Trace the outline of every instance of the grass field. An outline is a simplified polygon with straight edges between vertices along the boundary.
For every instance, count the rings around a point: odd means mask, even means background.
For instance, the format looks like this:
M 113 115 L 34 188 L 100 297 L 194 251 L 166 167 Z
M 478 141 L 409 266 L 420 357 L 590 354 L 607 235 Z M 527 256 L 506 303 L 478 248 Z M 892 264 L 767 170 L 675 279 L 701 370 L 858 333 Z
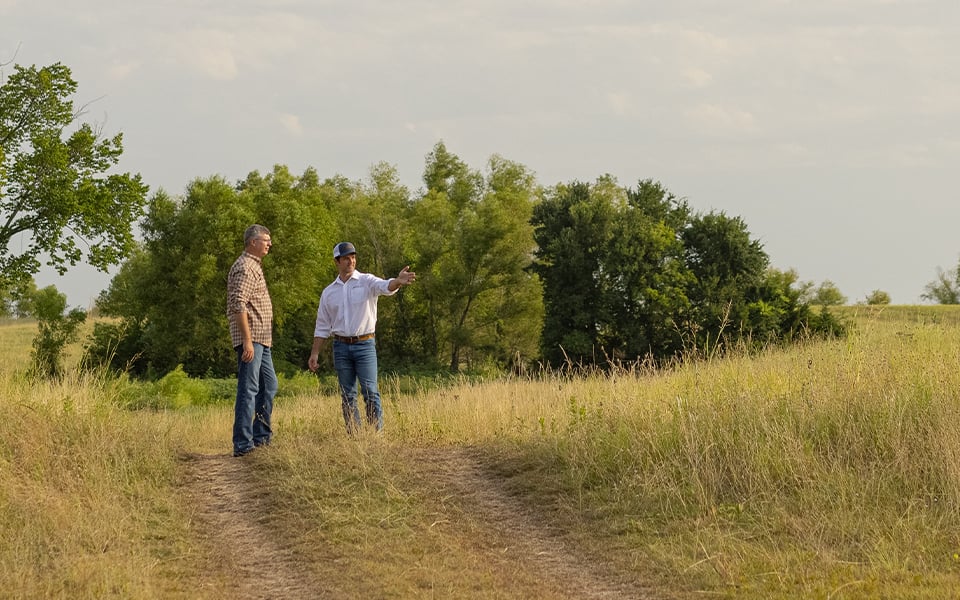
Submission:
M 241 461 L 243 480 L 257 489 L 257 523 L 280 542 L 296 569 L 318 575 L 341 598 L 560 598 L 604 578 L 577 580 L 570 559 L 639 583 L 654 598 L 953 598 L 960 585 L 960 307 L 848 307 L 839 311 L 857 324 L 850 338 L 678 365 L 668 371 L 454 383 L 438 389 L 384 378 L 385 432 L 349 438 L 343 431 L 338 399 L 297 381 L 276 403 L 274 446 Z M 197 492 L 189 487 L 190 457 L 224 455 L 229 451 L 232 405 L 126 410 L 131 382 L 73 376 L 61 383 L 34 383 L 22 375 L 29 362 L 31 323 L 0 323 L 0 540 L 0 595 L 18 598 L 218 598 L 231 595 L 237 580 L 224 549 L 198 516 Z M 509 506 L 513 541 L 478 506 Z M 524 554 L 530 542 L 564 549 L 555 566 Z

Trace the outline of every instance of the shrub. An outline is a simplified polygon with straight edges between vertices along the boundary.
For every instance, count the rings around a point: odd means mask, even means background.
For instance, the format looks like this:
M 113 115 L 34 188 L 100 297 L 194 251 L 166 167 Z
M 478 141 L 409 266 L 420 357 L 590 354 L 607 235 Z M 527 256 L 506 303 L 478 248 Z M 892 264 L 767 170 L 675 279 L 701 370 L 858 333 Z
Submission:
M 87 319 L 85 311 L 78 308 L 66 313 L 66 295 L 58 292 L 55 286 L 49 286 L 38 291 L 33 299 L 34 312 L 38 320 L 38 332 L 33 342 L 33 371 L 36 376 L 60 379 L 63 375 L 63 352 L 66 345 L 76 339 L 78 327 Z

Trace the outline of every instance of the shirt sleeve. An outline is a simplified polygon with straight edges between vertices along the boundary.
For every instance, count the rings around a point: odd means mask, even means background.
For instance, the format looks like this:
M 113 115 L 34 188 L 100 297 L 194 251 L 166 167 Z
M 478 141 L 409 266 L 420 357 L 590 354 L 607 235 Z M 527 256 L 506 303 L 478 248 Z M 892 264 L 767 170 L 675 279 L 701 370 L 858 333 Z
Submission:
M 390 279 L 383 279 L 369 274 L 370 278 L 368 282 L 369 287 L 373 288 L 377 295 L 393 296 L 399 289 L 393 291 L 389 290 Z
M 314 333 L 314 337 L 322 338 L 326 338 L 330 337 L 332 324 L 332 321 L 330 316 L 325 308 L 324 299 L 327 295 L 326 289 L 321 295 L 321 299 L 318 307 Z
M 244 311 L 249 300 L 249 284 L 247 280 L 249 279 L 246 269 L 242 268 L 242 265 L 235 265 L 231 270 L 228 277 L 229 283 L 229 290 L 227 306 L 227 315 L 235 315 Z

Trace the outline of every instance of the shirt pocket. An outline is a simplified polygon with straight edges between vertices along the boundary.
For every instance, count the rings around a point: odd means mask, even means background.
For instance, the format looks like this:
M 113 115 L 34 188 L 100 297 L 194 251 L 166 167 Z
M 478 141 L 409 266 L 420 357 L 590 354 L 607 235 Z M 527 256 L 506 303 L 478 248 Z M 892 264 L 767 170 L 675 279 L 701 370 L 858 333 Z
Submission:
M 366 289 L 361 286 L 355 286 L 348 289 L 348 300 L 350 304 L 357 304 L 365 302 L 367 294 L 366 293 Z

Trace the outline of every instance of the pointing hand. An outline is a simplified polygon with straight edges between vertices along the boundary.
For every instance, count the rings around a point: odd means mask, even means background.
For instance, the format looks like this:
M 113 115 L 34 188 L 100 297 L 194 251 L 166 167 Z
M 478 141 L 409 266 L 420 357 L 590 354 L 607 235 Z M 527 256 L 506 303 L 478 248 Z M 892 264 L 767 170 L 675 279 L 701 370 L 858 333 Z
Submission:
M 416 280 L 416 276 L 415 272 L 410 271 L 409 265 L 402 268 L 396 279 L 398 280 L 401 285 L 408 285 Z

